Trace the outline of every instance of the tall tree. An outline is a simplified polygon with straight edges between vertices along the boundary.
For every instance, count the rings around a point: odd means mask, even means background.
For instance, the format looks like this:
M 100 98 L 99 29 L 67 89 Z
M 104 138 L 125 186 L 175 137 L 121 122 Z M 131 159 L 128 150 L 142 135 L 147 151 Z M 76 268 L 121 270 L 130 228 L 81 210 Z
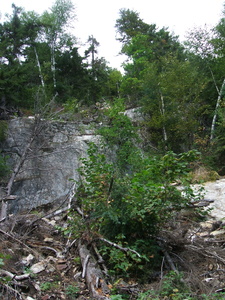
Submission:
M 213 86 L 216 93 L 214 93 L 213 97 L 217 98 L 216 102 L 214 105 L 214 110 L 211 123 L 210 134 L 210 142 L 212 142 L 215 136 L 215 128 L 219 110 L 224 93 L 225 85 L 225 78 L 223 74 L 219 75 L 220 72 L 218 68 L 218 58 L 221 62 L 221 55 L 218 56 L 220 50 L 218 51 L 221 38 L 217 33 L 217 38 L 214 29 L 209 29 L 205 26 L 204 28 L 198 28 L 190 32 L 189 33 L 186 43 L 188 50 L 194 53 L 198 57 L 198 61 L 202 60 L 204 63 L 201 68 L 201 72 L 207 74 L 204 69 L 207 67 L 209 75 L 207 75 L 211 77 L 211 85 Z M 219 29 L 222 23 L 216 27 L 219 33 Z M 215 99 L 211 99 L 211 106 L 213 103 Z
M 74 6 L 71 0 L 56 0 L 51 9 L 50 13 L 46 11 L 42 15 L 41 19 L 44 25 L 43 30 L 43 36 L 46 40 L 51 50 L 51 67 L 53 79 L 53 84 L 55 91 L 57 86 L 56 75 L 56 60 L 55 56 L 57 50 L 62 50 L 66 46 L 71 43 L 71 35 L 68 35 L 66 29 L 69 25 L 71 21 L 75 18 L 74 10 Z
M 0 65 L 0 80 L 1 88 L 0 90 L 1 106 L 6 107 L 4 106 L 18 105 L 21 99 L 26 96 L 25 90 L 23 88 L 25 85 L 25 79 L 23 76 L 22 65 L 23 51 L 26 44 L 26 37 L 22 22 L 21 21 L 22 8 L 18 7 L 13 4 L 12 7 L 13 10 L 12 15 L 8 15 L 6 21 L 2 24 L 0 24 L 0 58 L 1 56 Z
M 156 63 L 149 64 L 143 75 L 143 84 L 144 96 L 142 99 L 143 108 L 148 117 L 146 121 L 149 129 L 152 140 L 160 148 L 172 150 L 176 152 L 190 150 L 194 143 L 194 137 L 200 125 L 200 117 L 202 106 L 202 102 L 201 93 L 205 86 L 205 78 L 199 74 L 198 69 L 193 66 L 189 61 L 180 61 L 175 57 L 171 55 L 162 59 L 162 71 L 158 72 L 158 67 Z
M 0 51 L 3 62 L 7 61 L 8 64 L 12 65 L 20 60 L 20 56 L 22 52 L 22 47 L 24 42 L 23 39 L 22 24 L 21 26 L 20 16 L 22 12 L 22 8 L 18 7 L 14 4 L 12 4 L 12 7 L 13 11 L 12 15 L 8 15 L 8 19 L 5 23 L 0 25 L 1 32 L 0 39 Z
M 92 58 L 88 64 L 89 80 L 89 94 L 87 102 L 90 104 L 90 103 L 94 103 L 99 100 L 104 96 L 105 87 L 107 83 L 109 75 L 109 68 L 105 59 L 101 57 L 100 59 L 97 55 L 98 53 L 98 49 L 97 49 L 100 45 L 98 41 L 93 36 L 89 36 L 87 43 L 88 47 L 88 48 L 85 52 L 85 56 L 88 61 L 89 56 Z
M 86 100 L 88 96 L 87 97 L 87 93 L 89 85 L 89 76 L 87 68 L 83 57 L 80 56 L 78 52 L 78 48 L 72 47 L 67 50 L 62 52 L 58 52 L 56 58 L 57 63 L 56 65 L 57 69 L 57 73 L 58 83 L 57 90 L 59 95 L 59 99 L 61 103 L 68 102 L 74 99 L 81 100 Z
M 117 39 L 124 44 L 128 44 L 131 40 L 134 37 L 138 34 L 147 34 L 150 32 L 154 32 L 156 28 L 156 24 L 150 25 L 146 23 L 139 17 L 139 13 L 136 12 L 129 9 L 121 9 L 119 13 L 121 17 L 117 19 L 115 27 L 119 36 Z
M 124 9 L 120 11 L 120 18 L 116 22 L 117 31 L 119 35 L 118 40 L 122 42 L 122 52 L 128 56 L 128 62 L 124 64 L 125 72 L 125 81 L 123 85 L 127 91 L 131 91 L 132 94 L 126 96 L 131 99 L 137 99 L 141 97 L 142 93 L 140 92 L 141 76 L 142 72 L 146 67 L 147 63 L 157 61 L 160 69 L 160 61 L 162 57 L 172 52 L 182 53 L 182 48 L 177 37 L 170 34 L 166 28 L 158 30 L 155 24 L 147 24 L 140 18 L 139 13 Z M 135 95 L 133 94 L 135 89 Z
M 24 55 L 26 59 L 28 58 L 29 54 L 29 52 L 34 52 L 36 62 L 36 66 L 38 67 L 39 76 L 42 88 L 45 94 L 45 84 L 44 75 L 43 73 L 38 51 L 38 44 L 40 41 L 40 36 L 43 29 L 43 24 L 41 23 L 40 16 L 34 12 L 32 11 L 30 12 L 24 12 L 21 17 L 23 23 L 24 31 L 25 33 L 26 31 L 26 42 L 27 46 L 24 51 Z
M 89 35 L 87 42 L 89 45 L 88 49 L 85 52 L 85 57 L 88 58 L 90 54 L 91 56 L 91 65 L 93 71 L 94 68 L 95 60 L 95 56 L 98 52 L 97 47 L 99 47 L 100 44 L 99 43 L 96 39 L 96 38 L 92 37 L 94 36 L 92 34 L 90 37 Z

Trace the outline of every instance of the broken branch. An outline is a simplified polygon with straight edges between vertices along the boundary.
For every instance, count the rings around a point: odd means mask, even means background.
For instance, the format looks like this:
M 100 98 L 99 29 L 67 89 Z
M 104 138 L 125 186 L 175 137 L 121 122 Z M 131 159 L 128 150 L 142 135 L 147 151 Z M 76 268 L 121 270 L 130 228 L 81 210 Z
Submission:
M 120 250 L 124 252 L 130 252 L 134 253 L 140 258 L 141 256 L 138 252 L 130 248 L 125 248 L 119 245 L 104 238 L 100 238 L 98 239 Z
M 81 263 L 83 268 L 82 277 L 84 276 L 86 281 L 86 283 L 91 294 L 94 299 L 110 299 L 109 294 L 109 288 L 106 282 L 105 282 L 103 274 L 100 268 L 97 267 L 98 264 L 87 248 L 88 247 L 79 241 L 78 246 L 79 255 L 81 260 Z
M 1 269 L 0 270 L 0 275 L 2 276 L 6 276 L 10 277 L 10 279 L 18 280 L 18 281 L 26 279 L 30 277 L 30 274 L 28 274 L 16 275 L 8 271 Z

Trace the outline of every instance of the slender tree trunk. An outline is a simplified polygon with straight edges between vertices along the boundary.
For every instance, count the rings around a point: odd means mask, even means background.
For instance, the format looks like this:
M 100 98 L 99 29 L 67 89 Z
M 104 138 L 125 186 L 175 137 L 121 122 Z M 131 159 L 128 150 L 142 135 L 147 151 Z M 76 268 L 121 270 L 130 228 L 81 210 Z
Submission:
M 55 90 L 56 87 L 56 69 L 55 64 L 56 66 L 55 57 L 55 44 L 56 43 L 52 42 L 51 49 L 51 68 L 53 76 L 53 84 Z
M 163 117 L 165 116 L 165 107 L 164 98 L 160 90 L 161 107 L 160 111 Z M 163 134 L 164 142 L 167 142 L 168 138 L 165 126 L 163 123 Z
M 210 141 L 211 143 L 214 138 L 215 127 L 218 111 L 218 109 L 220 105 L 222 97 L 223 91 L 225 87 L 225 79 L 224 79 L 220 90 L 218 96 L 216 105 L 214 114 L 211 127 Z M 218 88 L 217 89 L 218 91 Z
M 36 58 L 37 65 L 39 70 L 39 75 L 41 80 L 41 84 L 43 88 L 43 90 L 45 90 L 45 86 L 44 79 L 42 72 L 40 63 L 37 51 L 35 46 L 34 45 L 34 50 Z

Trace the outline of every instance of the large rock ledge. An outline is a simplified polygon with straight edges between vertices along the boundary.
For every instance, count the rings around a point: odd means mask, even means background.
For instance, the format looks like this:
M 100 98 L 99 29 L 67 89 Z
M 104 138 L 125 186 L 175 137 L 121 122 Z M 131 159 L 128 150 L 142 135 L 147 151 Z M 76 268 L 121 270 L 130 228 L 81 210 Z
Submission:
M 9 155 L 9 162 L 12 169 L 21 158 L 21 156 L 26 146 L 34 135 L 34 130 L 36 130 L 35 136 L 30 148 L 27 152 L 25 160 L 19 172 L 14 181 L 11 194 L 16 195 L 16 200 L 9 200 L 9 206 L 10 212 L 14 213 L 34 208 L 41 205 L 49 203 L 62 202 L 67 196 L 71 188 L 74 183 L 70 179 L 77 181 L 79 180 L 78 168 L 80 167 L 80 158 L 86 155 L 87 148 L 90 141 L 97 142 L 98 138 L 95 134 L 95 129 L 90 129 L 90 125 L 85 125 L 81 123 L 69 122 L 62 122 L 43 120 L 40 119 L 37 126 L 35 118 L 16 118 L 9 121 L 8 126 L 8 132 L 6 140 L 1 146 L 4 153 Z

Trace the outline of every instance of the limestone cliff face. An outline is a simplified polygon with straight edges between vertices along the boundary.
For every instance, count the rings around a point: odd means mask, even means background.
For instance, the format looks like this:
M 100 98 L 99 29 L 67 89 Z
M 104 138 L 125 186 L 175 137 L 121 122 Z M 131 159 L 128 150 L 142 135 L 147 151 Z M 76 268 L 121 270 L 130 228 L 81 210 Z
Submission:
M 41 120 L 37 123 L 34 118 L 16 118 L 9 121 L 7 138 L 2 146 L 3 152 L 11 156 L 9 161 L 12 168 L 18 163 L 22 156 L 24 150 L 29 142 L 33 138 L 31 145 L 27 151 L 24 162 L 13 184 L 11 194 L 16 195 L 16 200 L 9 200 L 9 208 L 11 212 L 15 213 L 19 211 L 26 210 L 45 204 L 55 202 L 62 202 L 67 196 L 73 184 L 70 179 L 77 181 L 79 180 L 78 168 L 80 167 L 80 157 L 85 157 L 89 141 L 96 142 L 98 139 L 94 130 L 88 125 L 72 122 L 62 122 Z

